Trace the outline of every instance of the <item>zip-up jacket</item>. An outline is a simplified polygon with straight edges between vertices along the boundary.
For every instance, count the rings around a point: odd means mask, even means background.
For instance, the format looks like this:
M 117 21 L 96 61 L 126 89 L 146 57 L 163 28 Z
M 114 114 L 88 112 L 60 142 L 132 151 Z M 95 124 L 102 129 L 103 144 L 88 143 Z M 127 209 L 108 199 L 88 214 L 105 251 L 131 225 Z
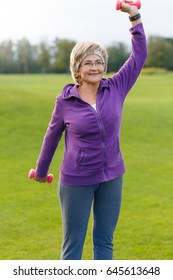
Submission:
M 66 85 L 59 96 L 57 96 L 55 105 L 51 120 L 44 138 L 40 154 L 37 162 L 36 175 L 40 177 L 46 176 L 52 159 L 63 132 L 65 131 L 65 148 L 63 161 L 60 168 L 61 172 L 60 179 L 63 184 L 71 186 L 80 186 L 94 184 L 110 180 L 122 175 L 125 171 L 124 163 L 120 147 L 120 133 L 123 105 L 126 96 L 134 84 L 142 69 L 147 57 L 147 48 L 146 39 L 142 22 L 130 29 L 132 36 L 132 50 L 129 58 L 117 73 L 107 79 L 103 78 L 100 83 L 96 101 L 96 110 L 89 104 L 83 101 L 79 95 L 77 89 L 78 85 L 72 84 Z

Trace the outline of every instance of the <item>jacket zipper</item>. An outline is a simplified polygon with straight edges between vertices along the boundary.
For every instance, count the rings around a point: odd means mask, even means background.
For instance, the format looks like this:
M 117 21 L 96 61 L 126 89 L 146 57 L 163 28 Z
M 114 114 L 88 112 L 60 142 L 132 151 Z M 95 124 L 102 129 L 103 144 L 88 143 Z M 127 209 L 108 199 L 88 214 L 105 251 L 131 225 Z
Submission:
M 97 100 L 96 103 L 96 110 L 88 103 L 82 100 L 79 100 L 83 103 L 88 105 L 92 109 L 96 116 L 98 124 L 100 130 L 101 140 L 101 144 L 103 157 L 103 161 L 104 165 L 103 163 L 104 180 L 107 181 L 108 179 L 106 169 L 107 171 L 106 155 L 105 138 L 105 132 L 104 127 L 101 116 L 98 109 L 97 104 Z
M 106 181 L 108 180 L 106 172 L 107 168 L 106 159 L 106 154 L 105 139 L 105 131 L 101 116 L 99 111 L 97 107 L 96 105 L 96 107 L 97 111 L 95 111 L 96 113 L 98 124 L 100 129 L 101 141 L 102 150 L 103 156 L 103 164 L 104 180 Z

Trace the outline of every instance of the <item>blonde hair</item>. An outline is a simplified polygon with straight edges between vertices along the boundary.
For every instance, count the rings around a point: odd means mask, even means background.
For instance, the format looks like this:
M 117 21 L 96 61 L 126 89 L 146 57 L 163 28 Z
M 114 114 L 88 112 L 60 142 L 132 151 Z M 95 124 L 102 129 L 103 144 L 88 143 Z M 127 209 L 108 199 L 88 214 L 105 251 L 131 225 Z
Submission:
M 106 49 L 98 43 L 96 42 L 80 42 L 82 43 L 77 43 L 73 49 L 72 50 L 70 57 L 70 68 L 71 74 L 73 79 L 76 83 L 81 84 L 81 81 L 79 73 L 79 68 L 82 61 L 86 56 L 90 55 L 95 54 L 100 56 L 104 63 L 104 71 L 106 74 L 107 69 L 108 55 Z

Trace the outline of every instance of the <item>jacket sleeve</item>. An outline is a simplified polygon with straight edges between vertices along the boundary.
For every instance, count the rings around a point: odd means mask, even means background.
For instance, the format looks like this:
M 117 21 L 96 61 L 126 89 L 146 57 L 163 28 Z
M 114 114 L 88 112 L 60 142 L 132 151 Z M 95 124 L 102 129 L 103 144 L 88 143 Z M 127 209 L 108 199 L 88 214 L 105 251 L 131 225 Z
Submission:
M 110 80 L 115 84 L 118 89 L 118 91 L 122 94 L 124 98 L 132 87 L 137 79 L 143 67 L 146 60 L 148 54 L 146 38 L 144 30 L 143 25 L 144 24 L 140 23 L 139 24 L 131 28 L 130 31 L 132 35 L 132 48 L 130 57 L 128 59 L 118 72 L 111 77 Z
M 47 175 L 49 167 L 56 149 L 59 142 L 61 138 L 63 132 L 65 128 L 63 117 L 62 106 L 62 101 L 61 96 L 57 96 L 55 106 L 54 108 L 51 119 L 48 126 L 42 145 L 39 157 L 37 161 L 36 174 L 36 176 L 43 177 Z

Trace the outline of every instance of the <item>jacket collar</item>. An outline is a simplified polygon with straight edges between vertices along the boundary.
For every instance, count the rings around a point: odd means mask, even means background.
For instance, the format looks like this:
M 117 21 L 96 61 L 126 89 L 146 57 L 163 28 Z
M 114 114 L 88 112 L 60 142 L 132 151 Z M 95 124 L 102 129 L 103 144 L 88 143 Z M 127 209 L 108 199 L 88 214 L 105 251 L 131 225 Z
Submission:
M 80 99 L 80 97 L 78 93 L 77 88 L 78 86 L 74 84 L 69 84 L 65 86 L 62 92 L 63 99 L 69 99 L 73 97 Z
M 80 95 L 79 95 L 77 90 L 78 86 L 77 84 L 70 84 L 66 85 L 63 89 L 62 93 L 63 99 L 69 99 L 73 97 L 80 99 L 81 99 Z M 99 90 L 100 91 L 104 88 L 109 88 L 108 80 L 104 78 L 103 78 L 100 83 Z

